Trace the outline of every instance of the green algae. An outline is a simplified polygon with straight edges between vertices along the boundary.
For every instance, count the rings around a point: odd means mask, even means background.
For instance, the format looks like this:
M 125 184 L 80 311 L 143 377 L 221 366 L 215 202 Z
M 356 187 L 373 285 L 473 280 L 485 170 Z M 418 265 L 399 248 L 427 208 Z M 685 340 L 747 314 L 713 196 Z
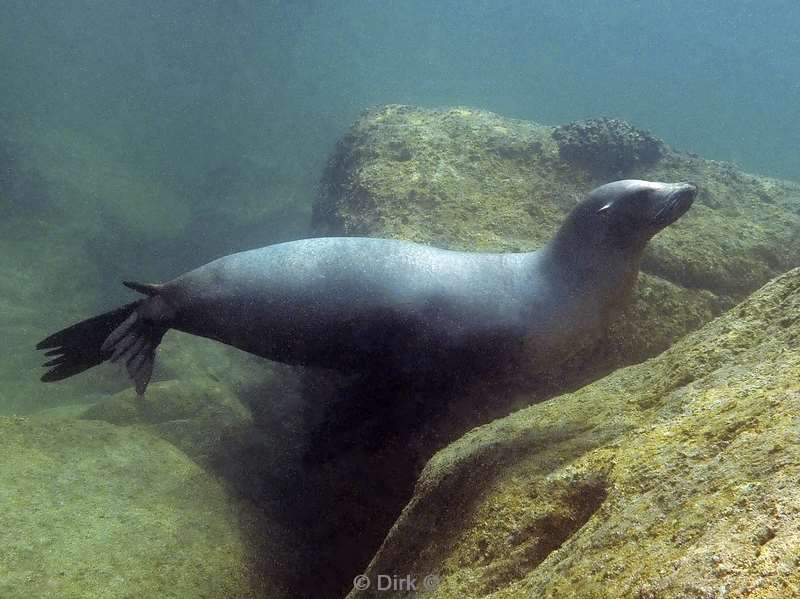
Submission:
M 415 494 L 371 564 L 368 575 L 388 571 L 435 572 L 444 577 L 433 597 L 540 597 L 788 597 L 800 593 L 800 519 L 800 448 L 798 440 L 800 395 L 800 269 L 775 280 L 734 309 L 647 362 L 621 370 L 593 384 L 476 429 L 432 458 L 418 481 Z
M 253 577 L 250 567 L 253 548 L 247 534 L 257 513 L 245 503 L 231 499 L 221 484 L 168 443 L 139 428 L 115 426 L 99 422 L 37 418 L 0 418 L 0 477 L 4 481 L 0 493 L 0 596 L 10 599 L 21 597 L 248 597 L 264 591 L 263 582 Z
M 543 246 L 575 204 L 590 189 L 612 178 L 641 178 L 650 180 L 699 182 L 701 191 L 693 209 L 652 241 L 642 261 L 642 272 L 634 301 L 613 324 L 604 339 L 591 347 L 576 348 L 565 364 L 523 363 L 516 378 L 458 393 L 457 407 L 408 434 L 408 451 L 425 460 L 447 439 L 454 440 L 475 425 L 595 380 L 616 368 L 655 356 L 739 302 L 772 277 L 798 264 L 800 252 L 800 185 L 745 174 L 734 166 L 675 151 L 660 141 L 620 121 L 603 121 L 585 148 L 575 134 L 587 130 L 587 124 L 555 128 L 504 118 L 482 110 L 458 107 L 431 110 L 412 106 L 383 106 L 367 111 L 338 144 L 326 169 L 312 220 L 318 234 L 400 237 L 460 250 L 527 251 Z M 693 382 L 697 369 L 711 367 L 717 354 L 707 350 L 698 353 L 696 365 L 677 359 L 665 375 L 649 374 L 651 385 L 641 387 L 635 399 L 621 406 L 616 397 L 586 398 L 574 412 L 552 414 L 552 421 L 519 423 L 518 438 L 509 450 L 504 441 L 515 430 L 509 419 L 501 420 L 505 429 L 481 441 L 471 433 L 449 448 L 441 462 L 436 455 L 417 484 L 416 494 L 406 508 L 414 517 L 400 517 L 377 557 L 383 569 L 373 566 L 371 573 L 444 574 L 440 596 L 501 596 L 592 521 L 594 506 L 581 502 L 583 494 L 596 499 L 608 495 L 614 472 L 614 453 L 604 445 L 642 425 L 642 413 L 655 409 L 667 391 L 658 386 L 666 383 L 671 391 Z M 577 468 L 573 474 L 587 492 L 574 494 L 552 482 L 531 482 L 530 474 L 519 479 L 541 490 L 535 505 L 529 499 L 527 522 L 511 536 L 521 542 L 503 545 L 509 521 L 490 518 L 498 513 L 520 518 L 517 489 L 486 505 L 486 519 L 480 521 L 484 535 L 462 540 L 464 553 L 448 553 L 457 539 L 437 534 L 450 514 L 471 514 L 476 494 L 489 493 L 498 467 L 508 467 L 513 459 L 533 451 L 547 466 L 540 466 L 545 479 L 554 463 Z M 400 460 L 385 450 L 371 476 L 378 478 Z M 411 540 L 419 531 L 434 531 L 422 547 Z M 592 164 L 591 153 L 614 159 L 604 164 Z M 545 587 L 513 596 L 546 596 Z M 485 560 L 484 568 L 469 568 L 469 562 Z M 564 586 L 553 596 L 572 596 Z M 564 151 L 565 139 L 576 152 Z M 448 506 L 445 515 L 433 506 Z M 444 563 L 438 552 L 453 557 Z

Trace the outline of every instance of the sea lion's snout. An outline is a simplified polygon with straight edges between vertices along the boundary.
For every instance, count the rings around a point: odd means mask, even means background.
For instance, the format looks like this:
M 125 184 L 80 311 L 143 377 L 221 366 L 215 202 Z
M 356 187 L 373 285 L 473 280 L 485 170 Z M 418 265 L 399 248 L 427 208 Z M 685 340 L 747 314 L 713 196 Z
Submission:
M 672 224 L 687 212 L 693 203 L 698 191 L 697 185 L 689 182 L 684 183 L 664 184 L 664 189 L 659 195 L 661 200 L 653 219 L 654 224 L 660 229 Z
M 691 182 L 667 183 L 631 179 L 612 182 L 594 189 L 569 216 L 565 222 L 563 236 L 571 235 L 575 238 L 594 239 L 591 243 L 596 247 L 627 248 L 640 252 L 646 243 L 657 233 L 680 218 L 691 206 L 697 194 L 697 185 Z

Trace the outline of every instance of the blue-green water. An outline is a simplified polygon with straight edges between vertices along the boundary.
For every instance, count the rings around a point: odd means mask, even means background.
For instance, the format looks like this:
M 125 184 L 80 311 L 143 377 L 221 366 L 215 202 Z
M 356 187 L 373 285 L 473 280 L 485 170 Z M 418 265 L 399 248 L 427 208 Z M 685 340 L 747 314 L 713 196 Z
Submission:
M 509 116 L 554 124 L 597 115 L 620 116 L 654 132 L 678 147 L 723 160 L 735 160 L 753 171 L 799 179 L 800 43 L 800 7 L 792 1 L 769 0 L 765 2 L 605 1 L 313 2 L 106 1 L 26 2 L 3 2 L 0 35 L 3 68 L 2 129 L 55 125 L 78 132 L 137 167 L 146 169 L 185 197 L 195 192 L 211 169 L 254 155 L 272 186 L 310 188 L 334 140 L 364 107 L 384 103 L 479 106 Z
M 101 402 L 128 386 L 121 372 L 99 369 L 58 386 L 42 386 L 34 344 L 48 332 L 132 298 L 119 280 L 161 281 L 222 254 L 308 235 L 311 207 L 325 163 L 338 140 L 365 109 L 382 103 L 479 107 L 509 117 L 553 125 L 601 115 L 623 119 L 652 132 L 676 148 L 740 165 L 744 170 L 800 181 L 800 4 L 792 1 L 586 0 L 334 1 L 154 0 L 3 1 L 0 10 L 0 339 L 0 415 L 35 412 L 41 408 Z M 272 391 L 271 402 L 251 405 L 261 435 L 249 440 L 262 451 L 241 469 L 260 487 L 241 492 L 281 510 L 310 494 L 292 467 L 268 452 L 300 455 L 305 431 L 294 378 L 212 344 L 194 346 L 186 356 L 175 349 L 187 338 L 164 342 L 162 381 L 191 380 L 200 389 L 159 391 L 165 398 L 186 403 L 169 422 L 188 420 L 210 392 L 212 404 L 231 389 L 247 401 Z M 317 516 L 309 509 L 292 516 L 307 523 Z M 313 555 L 313 540 L 300 550 Z M 225 420 L 214 412 L 209 421 Z

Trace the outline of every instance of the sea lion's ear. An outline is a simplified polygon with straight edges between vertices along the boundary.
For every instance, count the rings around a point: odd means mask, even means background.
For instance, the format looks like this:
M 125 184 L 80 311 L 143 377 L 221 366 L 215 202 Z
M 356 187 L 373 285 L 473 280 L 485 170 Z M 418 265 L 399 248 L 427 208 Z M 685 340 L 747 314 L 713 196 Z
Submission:
M 610 208 L 612 204 L 613 203 L 609 202 L 597 210 L 597 214 L 602 215 L 607 215 L 609 212 Z

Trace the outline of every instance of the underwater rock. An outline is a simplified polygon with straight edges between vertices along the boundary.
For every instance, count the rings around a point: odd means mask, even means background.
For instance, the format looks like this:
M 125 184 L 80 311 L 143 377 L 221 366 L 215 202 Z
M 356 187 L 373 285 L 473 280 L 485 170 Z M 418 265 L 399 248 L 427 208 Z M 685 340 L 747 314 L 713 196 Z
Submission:
M 608 344 L 625 350 L 602 363 L 601 371 L 654 356 L 686 333 L 708 321 L 780 273 L 800 264 L 800 185 L 746 174 L 733 166 L 680 153 L 620 120 L 599 120 L 553 128 L 530 122 L 508 119 L 486 111 L 464 108 L 433 110 L 410 106 L 388 105 L 367 111 L 340 141 L 327 166 L 313 212 L 313 226 L 316 234 L 377 236 L 407 239 L 453 249 L 492 251 L 526 251 L 543 246 L 578 199 L 594 187 L 618 177 L 563 160 L 563 144 L 600 144 L 606 157 L 614 153 L 635 157 L 623 176 L 658 181 L 692 180 L 700 185 L 699 199 L 681 222 L 654 238 L 644 255 L 638 295 L 633 307 L 621 318 L 612 335 L 576 368 L 597 367 Z
M 256 597 L 296 597 L 301 584 L 309 585 L 309 592 L 317 588 L 309 569 L 309 563 L 316 563 L 319 571 L 319 556 L 326 551 L 316 546 L 313 551 L 306 547 L 309 523 L 298 524 L 297 513 L 314 503 L 307 497 L 308 475 L 303 471 L 302 460 L 307 441 L 300 376 L 289 367 L 250 359 L 211 342 L 180 334 L 161 351 L 166 363 L 162 374 L 184 370 L 179 378 L 158 381 L 150 385 L 146 395 L 137 397 L 133 389 L 126 389 L 102 399 L 78 415 L 81 419 L 103 421 L 125 428 L 140 430 L 168 442 L 205 470 L 222 481 L 231 498 L 256 507 L 257 513 L 249 524 L 251 537 L 261 537 L 260 546 L 250 550 L 250 576 L 268 581 L 269 593 L 252 595 Z M 289 534 L 284 531 L 300 529 L 301 534 Z M 321 520 L 315 512 L 312 522 Z M 389 522 L 381 530 L 385 533 Z
M 700 184 L 700 196 L 687 215 L 648 244 L 635 300 L 600 343 L 576 354 L 565 367 L 520 370 L 520 381 L 487 381 L 473 389 L 455 388 L 431 395 L 408 389 L 339 390 L 329 408 L 327 422 L 310 435 L 313 462 L 330 483 L 312 493 L 321 504 L 316 510 L 337 514 L 335 522 L 321 520 L 312 535 L 324 540 L 331 556 L 353 556 L 348 565 L 340 560 L 333 569 L 342 572 L 341 583 L 350 583 L 357 571 L 344 574 L 350 568 L 364 569 L 368 547 L 377 547 L 384 535 L 379 530 L 399 512 L 403 497 L 410 497 L 414 472 L 436 451 L 474 427 L 551 396 L 578 388 L 618 367 L 653 357 L 689 332 L 697 329 L 776 275 L 800 264 L 800 185 L 748 175 L 729 165 L 681 153 L 661 144 L 658 160 L 636 160 L 625 177 L 659 181 L 691 180 Z M 563 160 L 553 128 L 467 108 L 431 109 L 391 105 L 368 110 L 338 143 L 325 171 L 313 214 L 313 226 L 317 235 L 362 235 L 408 239 L 454 249 L 492 251 L 524 251 L 542 247 L 583 194 L 608 180 L 609 175 Z M 571 522 L 584 518 L 584 508 L 561 505 Z M 343 403 L 380 406 L 355 409 L 356 417 L 338 407 Z M 591 497 L 600 494 L 593 479 L 585 483 Z M 359 530 L 360 547 L 352 549 L 353 530 Z M 460 510 L 457 497 L 448 497 L 455 512 Z M 486 477 L 485 469 L 472 482 L 477 485 Z M 345 487 L 349 493 L 347 501 L 337 501 Z M 545 519 L 541 527 L 556 526 Z
M 230 389 L 211 379 L 194 376 L 186 380 L 173 380 L 155 383 L 146 396 L 137 398 L 133 390 L 127 389 L 95 404 L 82 414 L 83 419 L 100 420 L 119 425 L 139 424 L 147 426 L 154 432 L 172 443 L 197 462 L 206 465 L 213 460 L 215 455 L 224 449 L 221 442 L 223 438 L 234 436 L 252 427 L 252 418 L 248 409 Z
M 656 138 L 649 133 L 618 119 L 601 118 L 574 122 L 556 127 L 552 133 L 552 138 L 557 142 L 559 155 L 564 161 L 602 177 L 614 179 L 630 178 L 626 176 L 637 167 L 651 165 L 664 156 L 666 149 L 664 142 Z
M 5 599 L 37 597 L 208 597 L 225 598 L 267 596 L 278 582 L 272 579 L 268 590 L 254 563 L 267 537 L 255 509 L 246 502 L 230 497 L 223 485 L 171 445 L 139 427 L 118 427 L 104 422 L 68 419 L 0 417 L 0 477 L 3 482 L 0 491 L 0 595 Z M 269 545 L 277 548 L 283 533 L 272 529 Z
M 797 415 L 800 411 L 800 268 L 771 281 L 746 301 L 647 362 L 618 371 L 596 383 L 523 410 L 472 431 L 431 458 L 417 482 L 413 496 L 365 573 L 374 582 L 381 573 L 404 573 L 423 579 L 429 573 L 441 578 L 430 597 L 583 597 L 618 596 L 648 598 L 687 597 L 800 596 L 800 450 Z M 350 599 L 378 595 L 353 590 Z M 394 597 L 413 596 L 399 591 Z

